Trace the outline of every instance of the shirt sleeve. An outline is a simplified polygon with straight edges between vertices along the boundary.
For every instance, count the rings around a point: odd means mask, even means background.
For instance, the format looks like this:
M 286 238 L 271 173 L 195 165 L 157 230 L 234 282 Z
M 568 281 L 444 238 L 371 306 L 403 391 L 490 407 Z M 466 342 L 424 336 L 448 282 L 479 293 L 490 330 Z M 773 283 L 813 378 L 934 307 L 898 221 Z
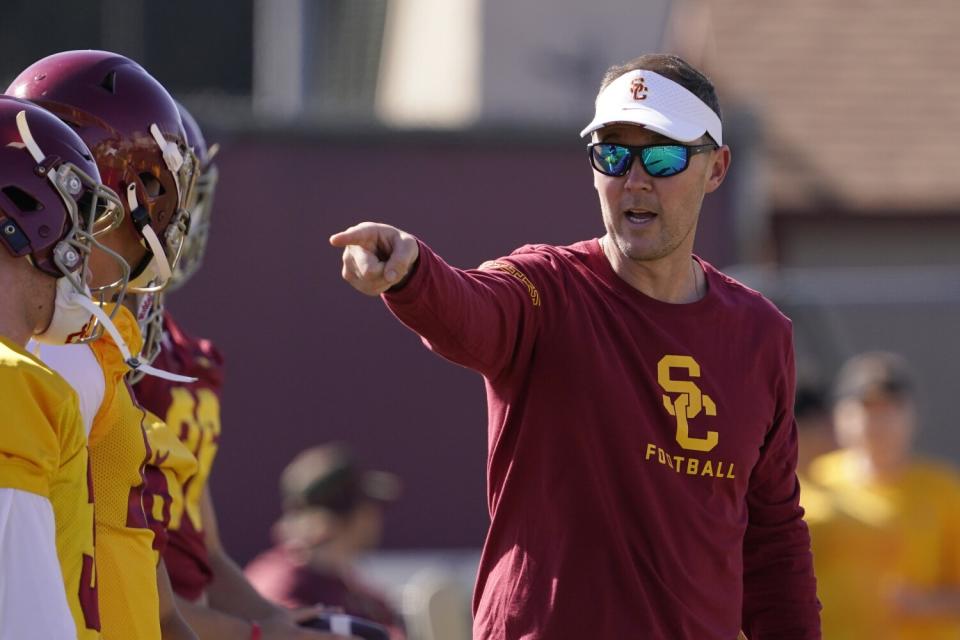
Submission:
M 799 503 L 799 485 L 796 475 L 797 453 L 797 438 L 793 407 L 795 388 L 795 367 L 791 332 L 787 330 L 782 346 L 782 372 L 777 383 L 777 411 L 749 481 L 747 500 L 749 518 L 743 545 L 744 578 L 743 629 L 750 640 L 819 640 L 821 636 L 819 616 L 820 605 L 817 599 L 809 533 Z
M 0 487 L 30 492 L 45 498 L 49 498 L 51 478 L 70 453 L 62 450 L 60 429 L 67 424 L 70 406 L 76 407 L 74 398 L 51 398 L 44 387 L 29 375 L 6 376 L 3 380 L 2 413 L 0 420 Z
M 28 492 L 5 488 L 0 491 L 0 583 L 5 588 L 0 588 L 0 638 L 47 638 L 51 640 L 76 639 L 76 629 L 68 604 L 62 575 L 56 551 L 54 514 L 50 503 L 46 498 Z
M 453 362 L 477 371 L 489 379 L 494 379 L 503 374 L 514 362 L 526 362 L 543 319 L 541 300 L 542 283 L 536 282 L 537 258 L 533 252 L 520 257 L 516 255 L 483 264 L 480 269 L 460 270 L 448 265 L 420 241 L 419 264 L 414 274 L 401 290 L 384 294 L 383 298 L 389 309 L 401 322 L 421 336 L 427 347 Z

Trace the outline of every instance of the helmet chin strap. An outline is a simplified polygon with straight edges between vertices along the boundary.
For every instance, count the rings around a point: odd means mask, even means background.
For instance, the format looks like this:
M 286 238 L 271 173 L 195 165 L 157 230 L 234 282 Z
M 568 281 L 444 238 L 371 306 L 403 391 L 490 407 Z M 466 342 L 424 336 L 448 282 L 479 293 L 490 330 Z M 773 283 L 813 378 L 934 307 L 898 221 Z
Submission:
M 155 272 L 159 279 L 155 286 L 159 287 L 163 287 L 172 276 L 172 271 L 165 252 L 157 235 L 148 222 L 138 229 L 140 233 L 146 242 L 153 255 L 152 264 Z M 127 200 L 130 211 L 135 212 L 139 206 L 136 194 L 136 184 L 130 183 L 127 187 Z
M 108 315 L 95 303 L 85 296 L 75 295 L 74 301 L 95 316 L 113 339 L 119 350 L 127 366 L 133 370 L 143 372 L 144 374 L 176 382 L 187 383 L 196 382 L 198 378 L 176 374 L 155 368 L 148 364 L 141 361 L 136 357 L 132 356 L 129 349 L 118 330 Z
M 149 131 L 160 148 L 166 165 L 173 176 L 177 188 L 178 196 L 178 203 L 182 195 L 182 189 L 179 178 L 179 171 L 184 163 L 184 158 L 176 144 L 165 139 L 162 133 L 156 123 L 152 123 Z
M 172 276 L 172 272 L 164 250 L 154 230 L 148 224 L 141 232 L 153 253 L 153 263 L 157 274 L 160 280 L 157 284 L 162 287 Z

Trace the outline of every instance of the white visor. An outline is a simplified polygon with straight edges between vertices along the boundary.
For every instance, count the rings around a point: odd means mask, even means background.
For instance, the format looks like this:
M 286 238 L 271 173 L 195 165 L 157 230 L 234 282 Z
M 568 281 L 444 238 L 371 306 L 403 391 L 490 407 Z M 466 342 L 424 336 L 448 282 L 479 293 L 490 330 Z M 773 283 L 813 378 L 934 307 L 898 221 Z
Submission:
M 620 76 L 601 91 L 596 100 L 596 116 L 580 135 L 586 136 L 607 125 L 618 123 L 639 125 L 677 141 L 685 143 L 694 142 L 707 132 L 718 145 L 722 145 L 722 127 L 720 119 L 716 113 L 694 94 L 679 84 L 654 72 L 646 70 L 635 70 Z

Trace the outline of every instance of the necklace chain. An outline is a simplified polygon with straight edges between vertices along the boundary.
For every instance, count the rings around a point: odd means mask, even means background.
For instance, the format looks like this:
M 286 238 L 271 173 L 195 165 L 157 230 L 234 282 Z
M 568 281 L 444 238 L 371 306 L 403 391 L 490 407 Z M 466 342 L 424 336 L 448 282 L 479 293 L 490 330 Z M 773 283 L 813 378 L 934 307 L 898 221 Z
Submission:
M 691 267 L 692 271 L 695 294 L 695 301 L 700 300 L 702 296 L 700 289 L 700 285 L 699 280 L 697 276 L 696 261 L 691 257 Z

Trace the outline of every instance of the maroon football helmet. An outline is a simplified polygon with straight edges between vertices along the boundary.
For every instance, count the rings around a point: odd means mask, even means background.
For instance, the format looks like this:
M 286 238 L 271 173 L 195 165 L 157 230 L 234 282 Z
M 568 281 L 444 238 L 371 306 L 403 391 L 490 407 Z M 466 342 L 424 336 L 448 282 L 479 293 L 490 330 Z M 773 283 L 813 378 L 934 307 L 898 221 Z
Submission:
M 12 256 L 28 258 L 36 268 L 55 278 L 67 277 L 78 292 L 84 293 L 85 266 L 92 246 L 99 246 L 94 237 L 118 226 L 122 220 L 123 208 L 117 196 L 100 184 L 100 175 L 90 152 L 79 136 L 58 118 L 33 103 L 3 95 L 0 99 L 0 243 Z
M 138 297 L 137 316 L 143 338 L 143 344 L 140 359 L 152 363 L 160 353 L 164 328 L 165 293 L 180 287 L 194 275 L 201 265 L 210 229 L 210 213 L 213 196 L 218 177 L 217 167 L 211 162 L 218 149 L 218 144 L 209 148 L 197 122 L 181 103 L 176 102 L 186 135 L 186 139 L 195 159 L 194 172 L 186 197 L 186 208 L 189 213 L 189 227 L 183 242 L 183 248 L 165 292 L 159 293 L 144 293 Z M 128 380 L 134 385 L 143 377 L 144 372 L 133 371 L 128 374 Z
M 104 51 L 83 50 L 58 53 L 39 60 L 25 69 L 6 90 L 8 94 L 33 101 L 52 112 L 73 127 L 92 152 L 104 184 L 114 190 L 122 200 L 128 217 L 140 233 L 147 252 L 139 264 L 131 264 L 131 279 L 136 280 L 149 264 L 154 253 L 162 251 L 165 265 L 172 269 L 178 258 L 189 221 L 184 204 L 193 174 L 194 158 L 188 148 L 176 104 L 164 88 L 138 64 L 121 55 Z M 142 284 L 130 290 L 152 290 Z

